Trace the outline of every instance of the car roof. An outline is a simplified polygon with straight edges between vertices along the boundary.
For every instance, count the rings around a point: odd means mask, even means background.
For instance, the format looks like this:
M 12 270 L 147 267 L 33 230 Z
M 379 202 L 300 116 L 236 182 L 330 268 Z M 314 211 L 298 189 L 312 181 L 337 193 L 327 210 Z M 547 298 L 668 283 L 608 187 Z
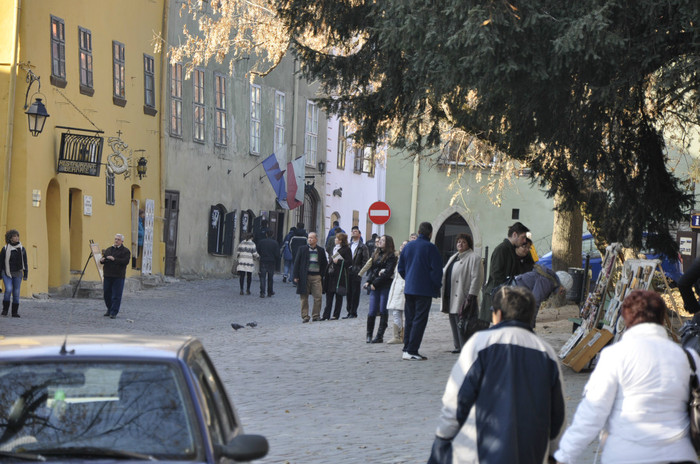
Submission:
M 196 338 L 189 336 L 167 336 L 112 334 L 70 334 L 66 335 L 53 335 L 10 337 L 0 339 L 0 360 L 36 358 L 66 357 L 60 352 L 65 341 L 65 348 L 72 360 L 82 357 L 91 357 L 112 358 L 116 360 L 120 358 L 135 358 L 173 360 L 180 358 L 184 350 L 191 344 L 197 342 Z

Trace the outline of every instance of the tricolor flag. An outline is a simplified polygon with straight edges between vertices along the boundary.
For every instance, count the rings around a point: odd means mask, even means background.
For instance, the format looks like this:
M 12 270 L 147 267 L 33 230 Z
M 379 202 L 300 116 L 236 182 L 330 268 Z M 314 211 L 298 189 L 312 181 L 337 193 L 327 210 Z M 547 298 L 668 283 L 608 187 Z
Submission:
M 274 190 L 278 201 L 280 203 L 286 200 L 287 196 L 284 179 L 284 171 L 281 171 L 278 161 L 274 153 L 273 153 L 262 162 L 262 164 Z
M 295 208 L 303 204 L 304 196 L 305 157 L 303 154 L 302 156 L 288 163 L 287 168 L 287 203 L 290 210 Z

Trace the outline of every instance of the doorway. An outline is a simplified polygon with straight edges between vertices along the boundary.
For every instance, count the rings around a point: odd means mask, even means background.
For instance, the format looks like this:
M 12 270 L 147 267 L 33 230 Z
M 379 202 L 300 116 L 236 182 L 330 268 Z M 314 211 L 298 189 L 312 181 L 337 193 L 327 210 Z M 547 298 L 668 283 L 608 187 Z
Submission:
M 456 252 L 456 238 L 458 234 L 465 233 L 469 234 L 473 236 L 471 229 L 464 218 L 458 213 L 454 213 L 446 219 L 440 227 L 435 237 L 435 243 L 440 251 L 443 261 L 443 265 L 447 263 L 448 259 Z
M 83 260 L 82 256 L 83 246 L 83 195 L 80 189 L 71 188 L 69 191 L 69 205 L 68 216 L 70 244 L 70 271 L 81 271 L 83 267 Z
M 166 190 L 164 198 L 164 215 L 163 240 L 165 244 L 165 275 L 171 276 L 175 276 L 177 260 L 177 247 L 178 225 L 179 203 L 179 192 L 175 191 Z
M 60 222 L 61 210 L 60 189 L 57 181 L 53 178 L 49 183 L 46 193 L 46 202 L 45 206 L 46 216 L 46 226 L 48 246 L 48 288 L 56 288 L 63 284 L 61 280 L 61 233 Z

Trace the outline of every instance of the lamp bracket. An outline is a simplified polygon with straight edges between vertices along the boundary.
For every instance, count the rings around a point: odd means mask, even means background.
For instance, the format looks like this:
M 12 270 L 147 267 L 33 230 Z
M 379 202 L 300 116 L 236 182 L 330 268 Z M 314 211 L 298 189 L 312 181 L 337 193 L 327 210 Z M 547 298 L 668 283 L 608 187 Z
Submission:
M 28 107 L 28 95 L 31 88 L 34 82 L 38 82 L 39 87 L 36 93 L 40 93 L 41 90 L 40 77 L 33 73 L 32 69 L 27 69 L 26 82 L 29 84 L 25 95 L 25 100 L 24 109 L 26 110 Z

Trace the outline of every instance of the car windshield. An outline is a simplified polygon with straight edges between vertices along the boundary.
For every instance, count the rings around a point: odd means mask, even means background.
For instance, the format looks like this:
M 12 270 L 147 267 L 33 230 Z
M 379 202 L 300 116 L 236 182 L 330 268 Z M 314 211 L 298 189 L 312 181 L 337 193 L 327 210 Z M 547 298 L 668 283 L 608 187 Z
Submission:
M 21 453 L 94 455 L 113 456 L 118 452 L 127 457 L 129 453 L 150 457 L 182 460 L 195 458 L 200 448 L 194 436 L 195 425 L 189 422 L 191 406 L 182 386 L 183 382 L 177 371 L 170 364 L 89 362 L 59 363 L 0 364 L 0 451 Z

